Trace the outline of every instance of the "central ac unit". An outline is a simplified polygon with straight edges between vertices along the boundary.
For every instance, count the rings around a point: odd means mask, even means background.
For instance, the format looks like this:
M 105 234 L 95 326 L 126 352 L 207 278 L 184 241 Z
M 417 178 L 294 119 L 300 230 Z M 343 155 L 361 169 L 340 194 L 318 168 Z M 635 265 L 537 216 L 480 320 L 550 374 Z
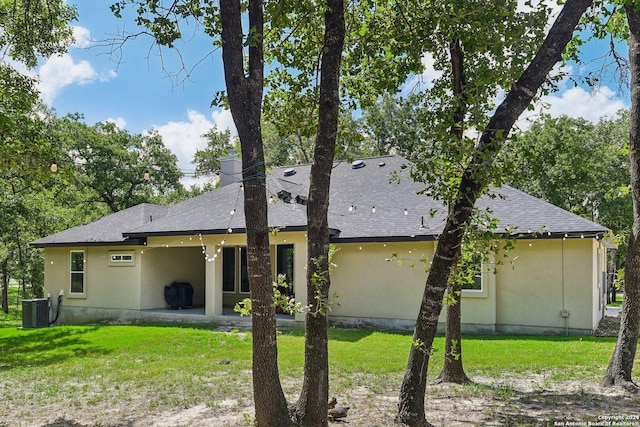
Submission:
M 22 327 L 25 329 L 49 327 L 49 301 L 45 299 L 22 300 Z

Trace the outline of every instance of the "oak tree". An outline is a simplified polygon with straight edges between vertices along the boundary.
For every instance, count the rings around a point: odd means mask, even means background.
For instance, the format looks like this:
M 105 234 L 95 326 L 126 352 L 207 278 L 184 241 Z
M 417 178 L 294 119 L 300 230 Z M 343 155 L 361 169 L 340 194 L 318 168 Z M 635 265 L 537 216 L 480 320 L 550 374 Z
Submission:
M 517 119 L 527 107 L 545 81 L 553 66 L 561 59 L 564 48 L 571 39 L 574 30 L 584 12 L 593 2 L 588 0 L 568 0 L 548 33 L 534 58 L 514 83 L 484 128 L 468 165 L 460 176 L 453 201 L 450 206 L 444 229 L 439 239 L 428 276 L 417 320 L 407 366 L 400 391 L 400 398 L 397 421 L 413 426 L 427 426 L 424 407 L 425 399 L 426 374 L 443 298 L 452 268 L 460 257 L 461 245 L 465 230 L 471 218 L 476 200 L 487 190 L 488 182 L 486 172 L 492 168 L 495 158 Z

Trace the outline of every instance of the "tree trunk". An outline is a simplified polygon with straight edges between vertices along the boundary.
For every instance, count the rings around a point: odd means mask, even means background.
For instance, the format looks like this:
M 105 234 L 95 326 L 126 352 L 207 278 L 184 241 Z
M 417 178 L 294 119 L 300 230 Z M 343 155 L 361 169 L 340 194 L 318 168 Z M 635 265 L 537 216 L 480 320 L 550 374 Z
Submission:
M 632 391 L 637 392 L 640 388 L 632 379 L 632 370 L 637 346 L 640 323 L 640 11 L 634 5 L 626 5 L 625 8 L 630 29 L 629 54 L 631 85 L 630 89 L 631 102 L 629 140 L 630 149 L 631 191 L 633 203 L 633 223 L 630 237 L 625 265 L 625 291 L 622 309 L 620 329 L 615 349 L 604 377 L 603 384 L 607 386 L 620 386 Z
M 330 282 L 329 267 L 329 237 L 328 214 L 330 182 L 336 144 L 340 104 L 339 91 L 340 67 L 345 34 L 344 7 L 343 0 L 326 0 L 324 47 L 322 53 L 319 106 L 319 117 L 313 163 L 311 167 L 310 186 L 307 208 L 308 227 L 307 232 L 307 300 L 312 309 L 306 314 L 305 335 L 305 358 L 303 384 L 300 397 L 294 408 L 295 420 L 302 426 L 328 426 L 327 407 L 329 389 L 328 368 L 328 324 L 327 317 Z
M 443 368 L 436 382 L 452 382 L 460 384 L 470 382 L 464 371 L 462 362 L 461 303 L 461 285 L 454 280 L 450 286 L 450 294 L 453 300 L 447 307 L 445 350 Z M 452 84 L 457 106 L 453 115 L 453 124 L 450 131 L 451 135 L 460 142 L 464 136 L 465 121 L 467 109 L 465 92 L 466 84 L 464 69 L 464 51 L 458 38 L 450 43 L 450 53 L 453 79 Z
M 448 382 L 462 384 L 471 382 L 464 372 L 462 357 L 461 309 L 461 286 L 454 282 L 450 287 L 450 293 L 453 299 L 447 306 L 447 317 L 445 343 L 445 350 L 443 368 L 436 381 L 437 383 Z
M 509 92 L 503 102 L 499 105 L 484 131 L 468 167 L 463 173 L 456 198 L 451 206 L 443 232 L 438 242 L 426 284 L 415 328 L 407 366 L 401 387 L 396 421 L 413 426 L 426 426 L 430 425 L 426 420 L 424 407 L 428 364 L 433 342 L 437 329 L 438 318 L 442 307 L 442 300 L 452 268 L 457 262 L 460 256 L 461 244 L 465 229 L 469 223 L 475 202 L 487 185 L 486 178 L 483 173 L 491 168 L 495 158 L 516 120 L 529 104 L 552 68 L 561 59 L 564 48 L 571 39 L 573 31 L 583 13 L 592 4 L 593 0 L 568 0 L 550 30 L 539 51 Z
M 9 274 L 8 271 L 8 259 L 4 259 L 2 263 L 1 269 L 2 281 L 2 289 L 1 293 L 2 303 L 2 309 L 5 314 L 9 314 L 8 297 Z
M 248 75 L 244 69 L 242 17 L 240 0 L 220 0 L 220 10 L 222 29 L 222 53 L 226 85 L 230 108 L 241 144 L 243 170 L 244 206 L 247 235 L 247 265 L 252 303 L 253 359 L 253 387 L 256 425 L 261 426 L 290 426 L 287 404 L 281 385 L 278 371 L 275 308 L 272 303 L 273 296 L 265 179 L 265 168 L 261 129 L 261 113 L 263 89 L 263 49 L 261 38 L 263 31 L 263 6 L 261 0 L 249 0 L 249 28 L 258 36 L 249 43 Z

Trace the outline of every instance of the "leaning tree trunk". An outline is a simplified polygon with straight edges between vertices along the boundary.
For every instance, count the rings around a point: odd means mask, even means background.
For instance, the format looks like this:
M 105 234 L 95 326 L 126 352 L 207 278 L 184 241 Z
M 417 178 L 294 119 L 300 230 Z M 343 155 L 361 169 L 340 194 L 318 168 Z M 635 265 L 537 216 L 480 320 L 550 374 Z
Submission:
M 625 293 L 622 310 L 620 329 L 615 349 L 604 377 L 603 384 L 607 386 L 619 386 L 637 392 L 640 388 L 632 379 L 632 370 L 637 347 L 640 323 L 640 10 L 631 5 L 625 5 L 630 30 L 629 53 L 631 84 L 630 90 L 631 98 L 630 129 L 629 134 L 630 143 L 631 189 L 633 204 L 633 222 L 625 266 Z
M 550 30 L 537 54 L 496 110 L 484 131 L 468 167 L 463 173 L 456 198 L 450 208 L 443 232 L 438 242 L 426 284 L 415 328 L 407 366 L 401 387 L 396 421 L 413 426 L 426 426 L 430 425 L 426 420 L 424 408 L 428 365 L 443 299 L 452 268 L 459 259 L 464 232 L 469 223 L 475 202 L 487 185 L 486 177 L 483 173 L 492 167 L 494 160 L 516 120 L 529 104 L 553 67 L 561 58 L 565 47 L 571 39 L 574 30 L 584 12 L 592 4 L 593 0 L 567 0 L 563 8 Z
M 256 41 L 249 43 L 248 74 L 244 70 L 241 0 L 220 0 L 220 11 L 222 30 L 222 54 L 229 105 L 239 136 L 242 154 L 244 197 L 244 207 L 247 237 L 247 265 L 252 303 L 253 387 L 256 425 L 261 426 L 288 426 L 290 422 L 286 400 L 280 382 L 277 358 L 276 325 L 275 308 L 272 303 L 273 293 L 267 210 L 265 165 L 261 131 L 261 114 L 264 77 L 263 46 L 261 40 L 263 29 L 263 6 L 261 0 L 249 0 L 249 28 L 257 34 Z
M 322 56 L 317 136 L 314 151 L 314 161 L 311 167 L 310 186 L 307 209 L 308 226 L 307 233 L 307 301 L 312 307 L 306 315 L 305 334 L 305 358 L 303 384 L 300 397 L 293 410 L 293 415 L 300 426 L 328 426 L 327 407 L 329 389 L 328 368 L 328 323 L 327 314 L 330 283 L 329 268 L 329 238 L 328 215 L 330 182 L 336 144 L 340 103 L 339 91 L 340 66 L 345 34 L 344 7 L 343 0 L 326 0 L 324 45 Z

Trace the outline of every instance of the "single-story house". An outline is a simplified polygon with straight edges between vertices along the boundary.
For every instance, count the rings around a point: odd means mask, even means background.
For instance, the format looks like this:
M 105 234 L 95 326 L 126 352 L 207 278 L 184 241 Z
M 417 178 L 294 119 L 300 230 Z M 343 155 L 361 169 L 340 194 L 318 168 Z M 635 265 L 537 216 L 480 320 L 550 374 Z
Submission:
M 32 246 L 45 249 L 45 292 L 55 295 L 64 290 L 59 322 L 72 323 L 109 319 L 141 319 L 194 314 L 203 321 L 224 321 L 234 314 L 230 308 L 248 296 L 249 288 L 246 271 L 246 242 L 240 159 L 233 157 L 222 159 L 221 188 L 171 206 L 142 204 L 35 241 Z M 412 328 L 417 315 L 427 275 L 423 261 L 431 259 L 447 213 L 442 204 L 423 194 L 424 185 L 410 179 L 406 160 L 398 156 L 386 156 L 336 163 L 332 175 L 329 220 L 331 240 L 338 250 L 334 257 L 335 267 L 331 274 L 332 291 L 338 296 L 331 306 L 330 318 L 334 323 L 393 328 Z M 499 222 L 497 232 L 515 240 L 515 246 L 507 255 L 512 261 L 497 266 L 494 272 L 484 268 L 480 280 L 462 293 L 462 322 L 465 331 L 486 333 L 589 334 L 596 328 L 605 310 L 606 228 L 513 188 L 503 186 L 477 202 L 479 209 L 489 208 Z M 310 165 L 271 169 L 266 176 L 274 274 L 286 274 L 296 300 L 305 304 L 306 210 Z M 189 283 L 193 290 L 191 309 L 169 311 L 164 288 L 174 282 Z M 297 314 L 295 320 L 304 321 L 304 315 Z

